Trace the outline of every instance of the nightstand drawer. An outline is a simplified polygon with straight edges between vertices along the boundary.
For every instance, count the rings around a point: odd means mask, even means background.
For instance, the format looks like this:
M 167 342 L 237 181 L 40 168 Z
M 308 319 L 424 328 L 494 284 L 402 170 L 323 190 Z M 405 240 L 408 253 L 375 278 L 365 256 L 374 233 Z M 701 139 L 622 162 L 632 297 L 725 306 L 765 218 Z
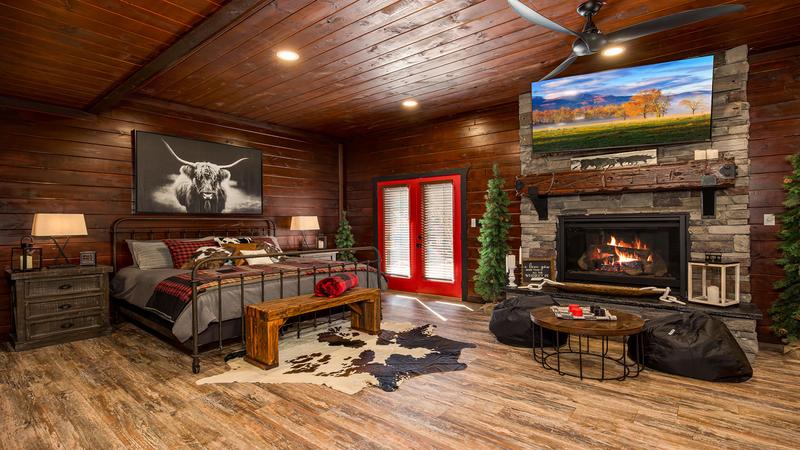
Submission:
M 300 257 L 307 258 L 311 258 L 321 260 L 326 260 L 335 261 L 337 256 L 337 251 L 321 251 L 319 252 L 304 254 L 300 255 Z
M 48 316 L 56 314 L 72 313 L 73 312 L 95 308 L 99 308 L 103 305 L 104 298 L 104 294 L 97 294 L 83 297 L 65 298 L 52 301 L 29 302 L 26 309 L 27 318 L 34 319 L 43 316 Z
M 94 314 L 76 317 L 70 317 L 53 319 L 28 323 L 28 339 L 40 339 L 52 336 L 100 328 L 104 326 L 104 322 L 102 317 L 102 313 L 99 311 Z
M 54 278 L 27 280 L 24 283 L 24 295 L 26 299 L 71 295 L 83 293 L 96 292 L 100 292 L 103 288 L 103 282 L 102 275 L 89 275 L 87 276 L 78 276 L 59 278 Z

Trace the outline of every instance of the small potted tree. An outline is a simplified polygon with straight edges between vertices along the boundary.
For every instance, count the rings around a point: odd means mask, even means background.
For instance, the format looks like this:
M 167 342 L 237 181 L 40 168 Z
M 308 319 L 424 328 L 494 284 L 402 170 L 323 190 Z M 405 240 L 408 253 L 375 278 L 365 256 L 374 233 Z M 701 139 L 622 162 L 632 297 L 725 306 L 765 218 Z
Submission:
M 496 162 L 493 166 L 493 176 L 488 182 L 488 186 L 485 196 L 485 205 L 486 209 L 480 221 L 480 233 L 478 238 L 480 245 L 478 267 L 474 276 L 475 290 L 486 302 L 493 304 L 499 300 L 508 279 L 505 266 L 506 256 L 509 252 L 508 237 L 511 226 L 511 216 L 509 212 L 510 199 L 504 190 L 505 180 L 501 178 Z
M 354 247 L 355 241 L 350 224 L 346 217 L 346 211 L 342 211 L 339 224 L 335 236 L 336 248 L 349 248 Z M 356 259 L 352 251 L 341 251 L 339 254 L 337 259 L 344 261 L 355 261 Z
M 794 172 L 783 180 L 787 194 L 785 202 L 786 211 L 781 217 L 781 230 L 778 235 L 782 242 L 780 248 L 781 256 L 776 263 L 784 269 L 784 278 L 774 286 L 780 290 L 780 295 L 770 310 L 770 314 L 773 322 L 772 328 L 792 350 L 800 347 L 800 181 L 800 153 L 790 157 Z

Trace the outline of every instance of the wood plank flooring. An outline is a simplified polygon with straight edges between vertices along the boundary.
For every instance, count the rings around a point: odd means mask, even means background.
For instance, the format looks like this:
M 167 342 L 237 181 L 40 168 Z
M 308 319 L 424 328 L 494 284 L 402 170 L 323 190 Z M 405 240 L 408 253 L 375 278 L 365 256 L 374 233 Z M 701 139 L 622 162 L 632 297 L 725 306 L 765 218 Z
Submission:
M 422 376 L 408 380 L 393 394 L 369 387 L 353 397 L 322 386 L 237 384 L 195 386 L 196 379 L 225 370 L 221 352 L 205 355 L 201 375 L 191 375 L 189 357 L 131 324 L 123 324 L 110 336 L 20 353 L 0 351 L 0 448 L 471 448 L 792 448 L 800 439 L 800 361 L 772 353 L 760 352 L 753 379 L 743 384 L 716 384 L 645 371 L 639 378 L 621 382 L 593 382 L 561 377 L 533 363 L 529 349 L 517 349 L 498 344 L 488 330 L 488 316 L 479 311 L 440 303 L 440 298 L 419 297 L 448 321 L 442 321 L 412 298 L 389 293 L 384 296 L 384 320 L 437 324 L 439 335 L 478 344 L 461 355 L 470 366 L 464 371 Z

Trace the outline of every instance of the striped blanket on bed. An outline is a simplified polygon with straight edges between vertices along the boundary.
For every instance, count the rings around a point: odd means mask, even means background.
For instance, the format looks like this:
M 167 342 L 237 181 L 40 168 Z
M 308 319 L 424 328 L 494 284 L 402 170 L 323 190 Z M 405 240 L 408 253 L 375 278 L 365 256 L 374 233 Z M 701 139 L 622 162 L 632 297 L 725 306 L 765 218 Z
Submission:
M 288 258 L 278 263 L 263 265 L 225 266 L 215 270 L 199 270 L 195 281 L 198 295 L 209 290 L 220 287 L 224 289 L 229 286 L 238 286 L 243 283 L 256 282 L 269 281 L 280 279 L 282 272 L 284 279 L 288 282 L 295 280 L 297 276 L 308 276 L 316 274 L 325 276 L 331 273 L 347 272 L 357 270 L 375 272 L 375 268 L 362 264 L 358 264 L 351 262 L 337 262 L 317 260 L 306 258 Z M 154 309 L 169 317 L 174 321 L 189 304 L 192 297 L 192 278 L 191 273 L 185 273 L 167 278 L 158 284 L 147 304 L 148 308 Z

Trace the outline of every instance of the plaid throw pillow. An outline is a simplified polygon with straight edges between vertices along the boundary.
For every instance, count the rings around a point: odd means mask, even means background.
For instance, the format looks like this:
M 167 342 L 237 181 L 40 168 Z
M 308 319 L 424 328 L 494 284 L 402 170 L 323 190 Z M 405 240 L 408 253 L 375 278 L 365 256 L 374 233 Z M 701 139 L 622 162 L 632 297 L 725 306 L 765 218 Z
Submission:
M 163 241 L 168 248 L 172 258 L 174 268 L 182 268 L 186 262 L 190 260 L 195 252 L 201 247 L 216 247 L 217 243 L 213 240 L 201 241 L 189 241 L 174 239 L 168 239 Z
M 341 273 L 323 279 L 317 282 L 314 290 L 315 296 L 334 298 L 339 296 L 351 288 L 358 286 L 358 277 L 352 273 Z

